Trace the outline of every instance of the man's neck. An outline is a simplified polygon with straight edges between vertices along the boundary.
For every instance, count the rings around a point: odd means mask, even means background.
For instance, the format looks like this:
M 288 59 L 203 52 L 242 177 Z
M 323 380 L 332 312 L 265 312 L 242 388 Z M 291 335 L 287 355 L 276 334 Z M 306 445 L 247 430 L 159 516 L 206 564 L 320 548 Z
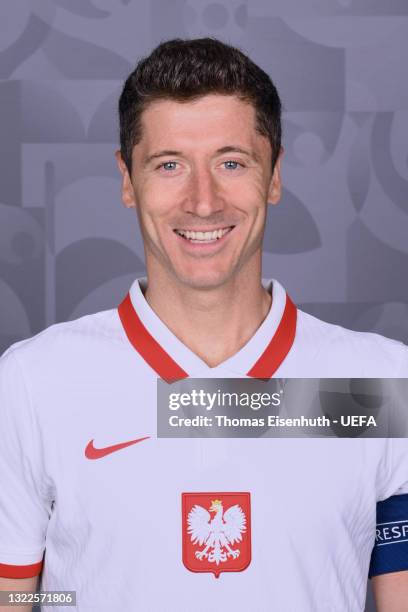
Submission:
M 155 276 L 149 278 L 145 297 L 151 307 L 177 338 L 205 362 L 209 367 L 215 367 L 236 353 L 249 341 L 266 317 L 271 307 L 271 296 L 262 285 L 260 275 L 251 275 L 247 278 L 242 275 L 223 286 L 212 290 L 193 289 L 177 283 L 172 280 L 166 283 L 162 277 L 159 282 L 155 282 Z

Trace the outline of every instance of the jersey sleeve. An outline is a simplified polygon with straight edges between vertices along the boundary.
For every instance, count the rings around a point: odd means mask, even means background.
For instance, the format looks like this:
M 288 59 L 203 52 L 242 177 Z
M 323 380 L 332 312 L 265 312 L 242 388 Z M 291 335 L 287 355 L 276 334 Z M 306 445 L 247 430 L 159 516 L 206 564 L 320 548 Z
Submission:
M 408 492 L 408 438 L 389 438 L 386 445 L 384 463 L 383 476 L 378 498 L 378 502 L 394 495 Z
M 8 578 L 26 578 L 39 575 L 41 571 L 45 546 L 46 531 L 51 512 L 52 501 L 46 481 L 42 461 L 41 442 L 37 425 L 23 374 L 12 347 L 0 358 L 0 576 Z
M 408 438 L 389 438 L 387 442 L 387 448 L 385 460 L 385 477 L 376 510 L 376 533 L 375 542 L 371 557 L 369 572 L 369 578 L 378 575 L 393 572 L 408 570 Z

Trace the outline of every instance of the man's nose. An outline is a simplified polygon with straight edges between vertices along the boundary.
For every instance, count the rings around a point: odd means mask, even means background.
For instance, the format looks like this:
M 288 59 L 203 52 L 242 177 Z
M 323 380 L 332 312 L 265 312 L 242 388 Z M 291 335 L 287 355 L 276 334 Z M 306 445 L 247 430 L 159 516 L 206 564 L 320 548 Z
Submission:
M 220 187 L 210 169 L 206 168 L 195 169 L 191 175 L 188 186 L 188 193 L 186 194 L 185 211 L 189 212 L 201 217 L 206 217 L 211 215 L 224 209 L 224 201 L 220 192 Z

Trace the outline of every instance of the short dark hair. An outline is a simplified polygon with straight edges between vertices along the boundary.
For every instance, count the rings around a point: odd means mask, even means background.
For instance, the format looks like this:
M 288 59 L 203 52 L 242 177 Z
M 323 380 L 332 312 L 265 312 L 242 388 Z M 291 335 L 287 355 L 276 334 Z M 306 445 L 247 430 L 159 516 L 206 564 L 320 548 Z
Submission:
M 269 76 L 246 55 L 239 49 L 214 38 L 184 39 L 177 38 L 163 42 L 154 49 L 150 55 L 141 59 L 126 80 L 119 101 L 120 145 L 122 157 L 130 174 L 132 166 L 132 149 L 141 140 L 141 115 L 150 102 L 160 99 L 170 99 L 181 102 L 196 99 L 211 93 L 237 95 L 240 99 L 252 103 L 256 111 L 257 129 L 260 133 L 269 138 L 272 150 L 272 169 L 274 168 L 281 146 L 281 102 L 276 88 Z

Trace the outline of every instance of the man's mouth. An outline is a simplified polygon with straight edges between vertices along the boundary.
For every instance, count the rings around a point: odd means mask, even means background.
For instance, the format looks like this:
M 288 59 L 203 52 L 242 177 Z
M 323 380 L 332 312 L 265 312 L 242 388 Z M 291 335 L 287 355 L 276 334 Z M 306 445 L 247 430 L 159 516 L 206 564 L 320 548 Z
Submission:
M 228 226 L 230 227 L 218 228 L 213 230 L 207 231 L 198 231 L 179 229 L 175 229 L 174 232 L 178 234 L 178 235 L 192 243 L 199 244 L 206 244 L 210 243 L 215 242 L 220 239 L 232 230 L 235 226 Z

